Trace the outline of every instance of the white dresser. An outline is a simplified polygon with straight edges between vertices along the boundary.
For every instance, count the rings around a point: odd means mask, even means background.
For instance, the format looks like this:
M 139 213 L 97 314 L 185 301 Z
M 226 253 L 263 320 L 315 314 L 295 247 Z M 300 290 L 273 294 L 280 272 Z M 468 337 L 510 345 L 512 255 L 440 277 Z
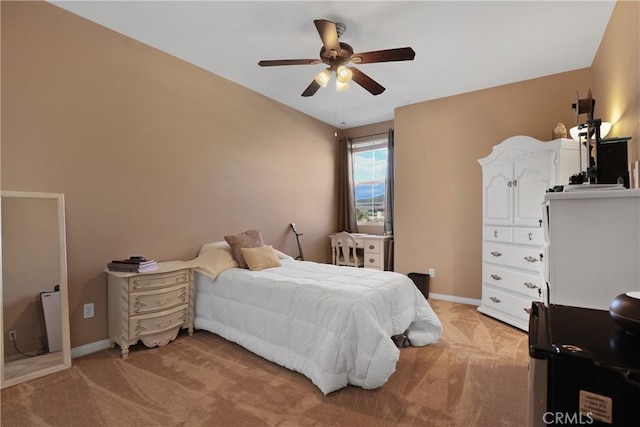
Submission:
M 555 185 L 567 184 L 570 176 L 580 171 L 578 142 L 567 139 L 544 142 L 525 136 L 515 136 L 493 147 L 490 155 L 478 161 L 482 167 L 483 183 L 483 256 L 482 299 L 479 311 L 524 330 L 528 330 L 529 310 L 533 300 L 540 300 L 545 296 L 546 288 L 542 267 L 545 241 L 542 223 L 542 207 L 546 191 Z
M 129 347 L 141 340 L 147 347 L 162 346 L 175 339 L 181 328 L 188 328 L 189 335 L 193 335 L 193 283 L 191 270 L 185 262 L 178 261 L 158 262 L 158 269 L 143 273 L 130 273 L 105 270 L 108 274 L 108 332 L 112 345 L 117 344 L 121 347 L 122 358 L 127 358 L 129 351 Z
M 389 261 L 389 247 L 392 241 L 392 236 L 373 235 L 358 233 L 351 233 L 356 241 L 356 248 L 361 249 L 364 257 L 364 268 L 368 268 L 380 270 L 388 270 Z M 336 264 L 336 243 L 335 234 L 328 235 L 331 239 L 332 263 Z
M 549 303 L 603 310 L 608 310 L 612 300 L 620 294 L 632 291 L 640 291 L 640 190 L 634 189 L 599 191 L 586 189 L 582 191 L 546 194 L 549 205 L 549 258 Z

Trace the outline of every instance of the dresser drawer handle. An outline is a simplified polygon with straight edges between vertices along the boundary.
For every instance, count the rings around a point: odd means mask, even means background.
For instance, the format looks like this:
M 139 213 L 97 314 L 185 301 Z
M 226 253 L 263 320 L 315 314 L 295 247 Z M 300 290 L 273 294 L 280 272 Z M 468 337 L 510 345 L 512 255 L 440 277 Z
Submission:
M 371 250 L 375 248 L 375 245 L 371 244 L 369 245 L 369 249 L 371 249 Z
M 528 236 L 529 241 L 532 241 L 533 239 L 533 234 L 534 233 L 530 232 L 529 231 Z
M 498 236 L 498 231 L 496 230 L 494 230 L 494 238 L 497 238 Z
M 538 258 L 531 256 L 524 256 L 526 257 L 522 258 L 528 262 L 533 263 L 538 261 Z
M 491 255 L 495 257 L 499 257 L 502 256 L 502 253 L 496 251 L 492 251 L 491 254 Z
M 491 298 L 490 296 L 490 300 L 495 303 L 501 303 L 501 300 L 499 298 L 495 297 L 492 296 Z
M 374 263 L 375 260 L 373 258 L 369 258 L 369 263 Z
M 539 287 L 534 284 L 530 282 L 524 282 L 523 285 L 530 289 L 535 289 Z
M 497 281 L 500 280 L 502 280 L 502 277 L 498 275 L 494 274 L 492 274 L 491 277 L 492 278 Z
M 170 303 L 172 299 L 170 297 L 162 300 L 158 299 L 157 299 L 153 302 L 155 302 L 157 306 L 162 307 L 169 304 Z

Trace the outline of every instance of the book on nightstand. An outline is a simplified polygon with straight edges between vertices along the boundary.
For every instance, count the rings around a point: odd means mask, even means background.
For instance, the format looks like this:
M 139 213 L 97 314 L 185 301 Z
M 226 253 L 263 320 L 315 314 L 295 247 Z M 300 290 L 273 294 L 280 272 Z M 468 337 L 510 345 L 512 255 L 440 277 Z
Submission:
M 154 270 L 157 268 L 157 262 L 154 260 L 147 260 L 146 258 L 138 256 L 134 256 L 124 260 L 114 260 L 108 263 L 108 269 L 112 271 L 130 272 L 139 273 L 147 271 Z

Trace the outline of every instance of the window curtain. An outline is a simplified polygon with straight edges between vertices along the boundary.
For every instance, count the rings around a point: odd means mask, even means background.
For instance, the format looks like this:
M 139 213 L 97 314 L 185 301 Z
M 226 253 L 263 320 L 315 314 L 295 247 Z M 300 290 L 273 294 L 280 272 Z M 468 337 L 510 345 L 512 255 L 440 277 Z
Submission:
M 395 162 L 394 145 L 394 130 L 389 128 L 388 135 L 388 147 L 387 154 L 388 158 L 387 163 L 387 173 L 385 187 L 385 198 L 384 215 L 385 219 L 384 226 L 384 232 L 388 235 L 393 235 L 393 216 L 394 194 L 394 166 Z
M 352 157 L 353 145 L 351 138 L 343 138 L 340 142 L 340 154 L 339 196 L 338 215 L 338 231 L 345 231 L 353 233 L 357 232 L 356 206 L 355 201 L 355 196 L 353 180 L 353 161 Z
M 392 236 L 393 234 L 393 221 L 394 191 L 394 184 L 395 154 L 394 133 L 394 129 L 389 129 L 388 133 L 387 166 L 387 173 L 385 187 L 385 196 L 384 215 L 385 219 L 384 226 L 384 234 Z M 392 240 L 389 246 L 389 254 L 387 262 L 387 270 L 393 271 L 393 259 L 394 249 Z

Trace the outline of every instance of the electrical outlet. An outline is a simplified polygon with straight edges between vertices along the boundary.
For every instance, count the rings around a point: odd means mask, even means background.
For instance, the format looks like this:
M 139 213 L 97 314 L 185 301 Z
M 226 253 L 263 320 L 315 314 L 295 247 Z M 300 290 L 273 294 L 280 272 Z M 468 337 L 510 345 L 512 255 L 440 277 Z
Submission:
M 15 330 L 11 330 L 13 331 L 9 331 L 9 340 L 11 341 L 15 341 L 17 339 L 17 335 Z
M 84 313 L 83 311 L 84 317 L 85 319 L 94 317 L 94 303 L 86 303 L 88 304 L 84 304 Z
M 428 269 L 428 273 L 430 277 L 430 278 L 434 278 L 435 276 L 435 270 L 434 268 L 430 268 Z

